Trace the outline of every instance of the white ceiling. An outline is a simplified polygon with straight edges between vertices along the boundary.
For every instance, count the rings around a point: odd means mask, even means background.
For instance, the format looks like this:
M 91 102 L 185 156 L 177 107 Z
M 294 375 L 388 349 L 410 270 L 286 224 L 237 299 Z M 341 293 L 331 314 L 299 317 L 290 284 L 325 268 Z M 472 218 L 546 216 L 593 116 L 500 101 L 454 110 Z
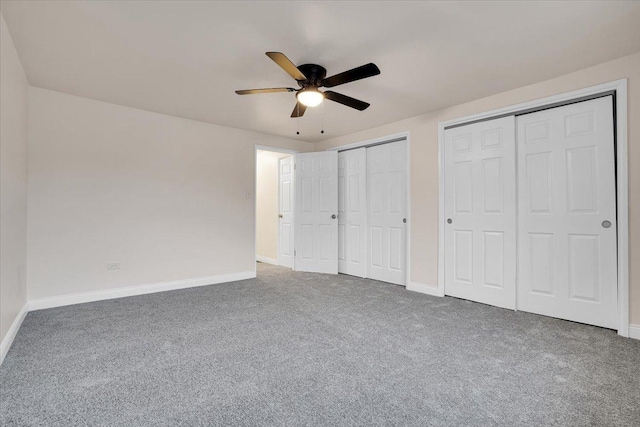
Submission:
M 298 121 L 289 117 L 295 103 L 295 94 L 289 93 L 237 96 L 233 90 L 265 87 L 296 86 L 295 82 L 263 53 L 267 51 L 282 51 L 296 64 L 317 63 L 326 67 L 330 75 L 370 62 L 377 63 L 383 74 L 332 89 L 373 104 L 363 113 L 328 101 L 323 108 L 309 109 L 300 122 L 301 140 L 316 141 L 385 124 L 558 76 L 625 55 L 640 51 L 640 2 L 282 2 L 248 2 L 128 1 L 63 2 L 59 1 L 2 1 L 1 9 L 13 37 L 31 85 L 113 103 L 265 133 L 294 137 Z M 325 134 L 320 134 L 323 109 Z

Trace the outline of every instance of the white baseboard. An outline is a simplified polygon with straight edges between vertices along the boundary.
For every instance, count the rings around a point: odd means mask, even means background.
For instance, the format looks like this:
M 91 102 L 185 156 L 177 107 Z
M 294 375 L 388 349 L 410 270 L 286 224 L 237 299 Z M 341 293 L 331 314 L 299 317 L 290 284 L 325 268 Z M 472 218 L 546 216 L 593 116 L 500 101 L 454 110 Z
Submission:
M 426 294 L 440 297 L 444 296 L 441 290 L 437 287 L 415 282 L 410 282 L 406 287 L 407 290 Z
M 8 352 L 23 321 L 29 310 L 29 306 L 26 302 L 14 320 L 12 324 L 4 338 L 0 343 L 0 366 L 4 360 L 6 355 Z
M 250 279 L 256 277 L 255 271 L 244 272 L 205 277 L 135 286 L 125 287 L 110 290 L 80 293 L 66 295 L 32 300 L 29 301 L 29 310 L 32 311 L 63 306 L 139 295 L 182 289 Z
M 631 338 L 640 340 L 640 325 L 630 324 L 629 327 L 629 337 Z
M 258 262 L 270 264 L 278 266 L 279 264 L 278 260 L 276 259 L 263 256 L 259 255 L 256 255 L 256 259 Z

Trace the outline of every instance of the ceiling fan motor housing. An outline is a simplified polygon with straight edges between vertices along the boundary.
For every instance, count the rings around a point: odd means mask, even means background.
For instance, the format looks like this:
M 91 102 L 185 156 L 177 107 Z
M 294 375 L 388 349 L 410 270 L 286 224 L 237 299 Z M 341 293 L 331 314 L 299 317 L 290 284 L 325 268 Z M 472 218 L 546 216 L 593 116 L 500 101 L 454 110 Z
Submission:
M 312 86 L 314 87 L 318 87 L 322 85 L 322 82 L 325 78 L 327 72 L 325 68 L 319 65 L 315 64 L 304 64 L 297 67 L 307 78 L 306 80 L 297 80 L 298 84 L 303 88 Z

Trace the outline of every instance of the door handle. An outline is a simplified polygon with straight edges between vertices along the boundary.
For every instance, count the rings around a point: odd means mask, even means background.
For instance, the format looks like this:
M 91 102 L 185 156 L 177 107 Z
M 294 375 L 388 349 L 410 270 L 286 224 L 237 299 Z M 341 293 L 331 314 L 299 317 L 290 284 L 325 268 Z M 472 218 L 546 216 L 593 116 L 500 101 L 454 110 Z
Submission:
M 283 218 L 283 215 L 281 214 L 277 215 L 280 217 L 278 218 Z
M 402 222 L 406 224 L 407 223 L 407 219 L 405 218 L 403 218 Z
M 447 221 L 448 224 L 451 224 L 453 222 L 451 218 L 448 218 Z
M 332 214 L 331 218 L 334 219 L 338 218 L 337 217 L 337 215 L 336 214 Z
M 612 224 L 610 221 L 606 220 L 602 222 L 602 227 L 605 228 L 610 228 Z

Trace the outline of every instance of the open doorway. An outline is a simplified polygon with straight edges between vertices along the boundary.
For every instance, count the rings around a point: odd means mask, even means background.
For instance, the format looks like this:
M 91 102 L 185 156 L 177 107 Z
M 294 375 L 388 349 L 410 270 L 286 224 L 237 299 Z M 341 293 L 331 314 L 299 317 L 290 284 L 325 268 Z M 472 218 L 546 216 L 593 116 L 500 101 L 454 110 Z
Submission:
M 263 263 L 293 268 L 293 171 L 294 165 L 293 161 L 294 151 L 272 147 L 256 146 L 256 177 L 255 206 L 256 214 L 255 235 L 256 261 Z

